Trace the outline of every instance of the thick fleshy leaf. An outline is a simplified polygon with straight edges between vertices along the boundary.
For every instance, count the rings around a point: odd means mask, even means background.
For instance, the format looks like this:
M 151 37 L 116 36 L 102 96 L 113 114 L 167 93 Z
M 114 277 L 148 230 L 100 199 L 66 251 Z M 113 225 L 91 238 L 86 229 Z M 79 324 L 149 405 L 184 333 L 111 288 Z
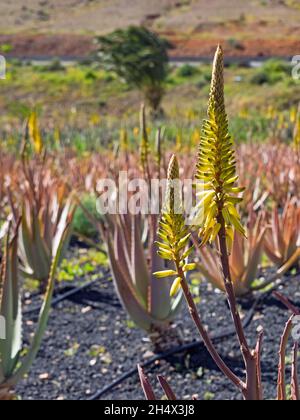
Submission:
M 39 350 L 42 339 L 47 326 L 49 315 L 51 308 L 51 302 L 55 283 L 55 279 L 57 268 L 58 267 L 64 242 L 68 233 L 69 225 L 68 223 L 65 230 L 61 232 L 56 253 L 53 257 L 50 273 L 47 286 L 47 289 L 40 312 L 36 330 L 33 337 L 32 342 L 23 360 L 21 360 L 21 364 L 12 377 L 6 379 L 6 384 L 11 387 L 18 383 L 24 376 L 29 370 Z
M 51 262 L 51 251 L 47 247 L 41 236 L 41 233 L 39 225 L 38 217 L 29 211 L 29 216 L 24 207 L 23 211 L 19 244 L 21 261 L 24 261 L 23 268 L 21 265 L 21 268 L 25 275 L 37 280 L 46 280 L 49 274 Z
M 177 400 L 177 398 L 171 387 L 164 377 L 159 375 L 158 378 L 160 384 L 164 391 L 166 396 L 169 401 L 173 401 Z
M 248 262 L 243 280 L 243 281 L 245 285 L 248 290 L 251 286 L 251 285 L 256 278 L 259 266 L 260 262 L 261 263 L 263 247 L 264 242 L 264 238 L 266 230 L 264 229 L 263 228 L 260 234 L 257 239 L 257 242 L 254 244 L 253 249 L 249 250 L 249 257 Z
M 132 228 L 131 259 L 132 265 L 133 283 L 137 291 L 145 304 L 147 304 L 150 282 L 149 268 L 146 259 L 145 251 L 143 245 L 142 240 L 142 236 L 141 215 L 137 216 L 134 216 L 131 224 Z
M 153 317 L 162 320 L 170 318 L 171 306 L 172 302 L 169 296 L 171 284 L 171 281 L 169 277 L 161 279 L 157 279 L 154 275 L 151 275 L 150 299 L 149 304 L 149 310 Z M 152 272 L 157 272 L 165 270 L 167 268 L 165 262 L 158 256 L 157 251 L 155 244 L 153 244 L 152 253 Z
M 152 400 L 152 401 L 156 400 L 156 398 L 152 387 L 147 377 L 144 372 L 144 371 L 140 365 L 138 365 L 138 371 L 141 384 L 143 390 L 146 398 L 148 400 Z
M 147 308 L 143 306 L 140 302 L 137 294 L 133 286 L 130 281 L 130 278 L 127 277 L 122 270 L 119 261 L 116 261 L 113 246 L 110 239 L 107 242 L 108 251 L 113 279 L 119 298 L 122 304 L 131 318 L 139 327 L 149 331 L 151 330 L 151 327 L 156 320 L 152 319 L 148 313 Z
M 0 376 L 7 378 L 11 376 L 17 364 L 22 345 L 22 317 L 19 290 L 19 282 L 18 259 L 17 251 L 18 241 L 18 237 L 16 233 L 12 240 L 7 239 L 6 248 L 1 270 L 1 289 L 0 314 L 5 321 L 6 338 L 4 340 L 0 340 Z

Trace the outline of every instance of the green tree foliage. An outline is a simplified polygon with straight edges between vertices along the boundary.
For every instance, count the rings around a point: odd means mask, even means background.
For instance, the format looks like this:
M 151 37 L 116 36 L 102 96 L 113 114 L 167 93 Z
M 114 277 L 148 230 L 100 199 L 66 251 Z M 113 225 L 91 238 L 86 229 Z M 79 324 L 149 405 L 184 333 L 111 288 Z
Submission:
M 144 27 L 131 26 L 124 30 L 117 30 L 108 35 L 97 38 L 98 50 L 98 57 L 106 69 L 114 72 L 129 85 L 137 88 L 143 92 L 146 100 L 154 113 L 158 112 L 164 92 L 164 85 L 168 72 L 168 49 L 172 47 L 168 42 Z

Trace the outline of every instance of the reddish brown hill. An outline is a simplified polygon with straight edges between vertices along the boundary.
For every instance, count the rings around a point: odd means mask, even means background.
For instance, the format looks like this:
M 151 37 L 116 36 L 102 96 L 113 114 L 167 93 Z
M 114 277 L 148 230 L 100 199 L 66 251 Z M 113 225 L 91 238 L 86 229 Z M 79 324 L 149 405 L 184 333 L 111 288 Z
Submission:
M 300 38 L 296 39 L 246 39 L 236 43 L 229 39 L 224 39 L 216 37 L 208 39 L 199 37 L 198 35 L 187 37 L 176 36 L 170 32 L 166 35 L 176 47 L 169 53 L 173 57 L 211 57 L 217 44 L 222 42 L 227 57 L 263 57 L 276 56 L 289 57 L 295 55 L 300 54 Z M 42 57 L 52 57 L 81 58 L 86 57 L 94 51 L 93 37 L 84 35 L 44 35 L 40 34 L 36 35 L 17 34 L 15 35 L 0 35 L 0 45 L 9 44 L 12 48 L 8 56 L 23 58 Z

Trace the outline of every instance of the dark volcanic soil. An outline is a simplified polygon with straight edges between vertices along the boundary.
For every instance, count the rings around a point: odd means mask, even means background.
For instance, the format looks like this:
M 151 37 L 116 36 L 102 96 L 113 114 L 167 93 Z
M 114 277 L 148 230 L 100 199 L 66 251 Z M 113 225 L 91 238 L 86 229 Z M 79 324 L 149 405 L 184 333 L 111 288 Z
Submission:
M 47 332 L 40 351 L 28 378 L 18 386 L 17 392 L 23 400 L 36 399 L 48 400 L 63 399 L 86 399 L 136 365 L 152 356 L 151 345 L 146 334 L 131 325 L 117 299 L 111 281 L 107 280 L 96 284 L 61 303 L 52 311 Z M 157 391 L 157 395 L 163 395 L 154 376 L 161 373 L 168 378 L 179 398 L 190 399 L 193 394 L 197 394 L 199 399 L 240 399 L 240 396 L 218 370 L 204 348 L 201 346 L 191 352 L 178 354 L 158 362 L 146 370 Z M 258 309 L 251 326 L 247 330 L 247 335 L 254 346 L 258 330 L 265 327 L 265 335 L 262 361 L 264 374 L 265 398 L 272 399 L 276 397 L 277 357 L 281 334 L 289 314 L 275 299 L 269 297 Z M 210 287 L 202 283 L 200 290 L 201 301 L 199 307 L 204 320 L 211 331 L 222 331 L 231 324 L 227 306 L 223 295 L 209 291 Z M 144 399 L 136 374 L 102 397 L 109 400 Z M 243 375 L 242 364 L 235 338 L 231 337 L 218 344 L 219 351 L 226 361 L 236 373 Z M 186 343 L 199 338 L 185 308 L 177 321 L 178 329 L 183 335 Z M 300 286 L 299 279 L 289 279 L 282 291 L 300 305 Z M 33 315 L 26 315 L 25 341 L 28 340 L 35 320 Z M 246 302 L 241 309 L 244 315 L 251 306 L 251 302 Z M 38 303 L 35 297 L 31 305 Z

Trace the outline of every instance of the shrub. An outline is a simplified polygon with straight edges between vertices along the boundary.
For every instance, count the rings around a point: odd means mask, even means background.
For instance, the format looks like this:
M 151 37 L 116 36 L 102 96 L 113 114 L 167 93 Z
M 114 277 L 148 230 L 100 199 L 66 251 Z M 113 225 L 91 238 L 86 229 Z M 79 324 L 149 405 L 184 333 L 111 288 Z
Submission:
M 184 64 L 184 65 L 178 68 L 177 72 L 177 76 L 179 77 L 186 78 L 191 77 L 198 73 L 199 72 L 197 68 L 195 66 L 188 64 Z
M 98 231 L 88 217 L 85 211 L 84 211 L 80 205 L 76 210 L 74 217 L 73 228 L 75 233 L 82 236 L 93 239 L 97 237 Z M 90 195 L 85 195 L 81 201 L 85 209 L 86 209 L 96 218 L 100 217 L 99 216 L 96 209 L 96 201 L 95 197 Z
M 287 78 L 286 76 L 290 75 L 290 66 L 283 61 L 275 59 L 271 59 L 264 63 L 261 69 L 259 69 L 257 73 L 251 78 L 251 83 L 259 85 L 268 84 L 272 85 L 277 83 Z
M 251 78 L 251 84 L 257 85 L 261 85 L 268 84 L 270 83 L 270 79 L 269 75 L 265 72 L 263 71 L 261 71 L 257 73 Z
M 147 29 L 143 27 L 131 26 L 124 30 L 118 30 L 106 36 L 98 37 L 96 41 L 98 47 L 98 58 L 106 69 L 115 73 L 129 85 L 141 90 L 154 113 L 158 112 L 164 92 L 164 86 L 168 73 L 168 57 L 167 50 L 172 47 L 168 42 Z

